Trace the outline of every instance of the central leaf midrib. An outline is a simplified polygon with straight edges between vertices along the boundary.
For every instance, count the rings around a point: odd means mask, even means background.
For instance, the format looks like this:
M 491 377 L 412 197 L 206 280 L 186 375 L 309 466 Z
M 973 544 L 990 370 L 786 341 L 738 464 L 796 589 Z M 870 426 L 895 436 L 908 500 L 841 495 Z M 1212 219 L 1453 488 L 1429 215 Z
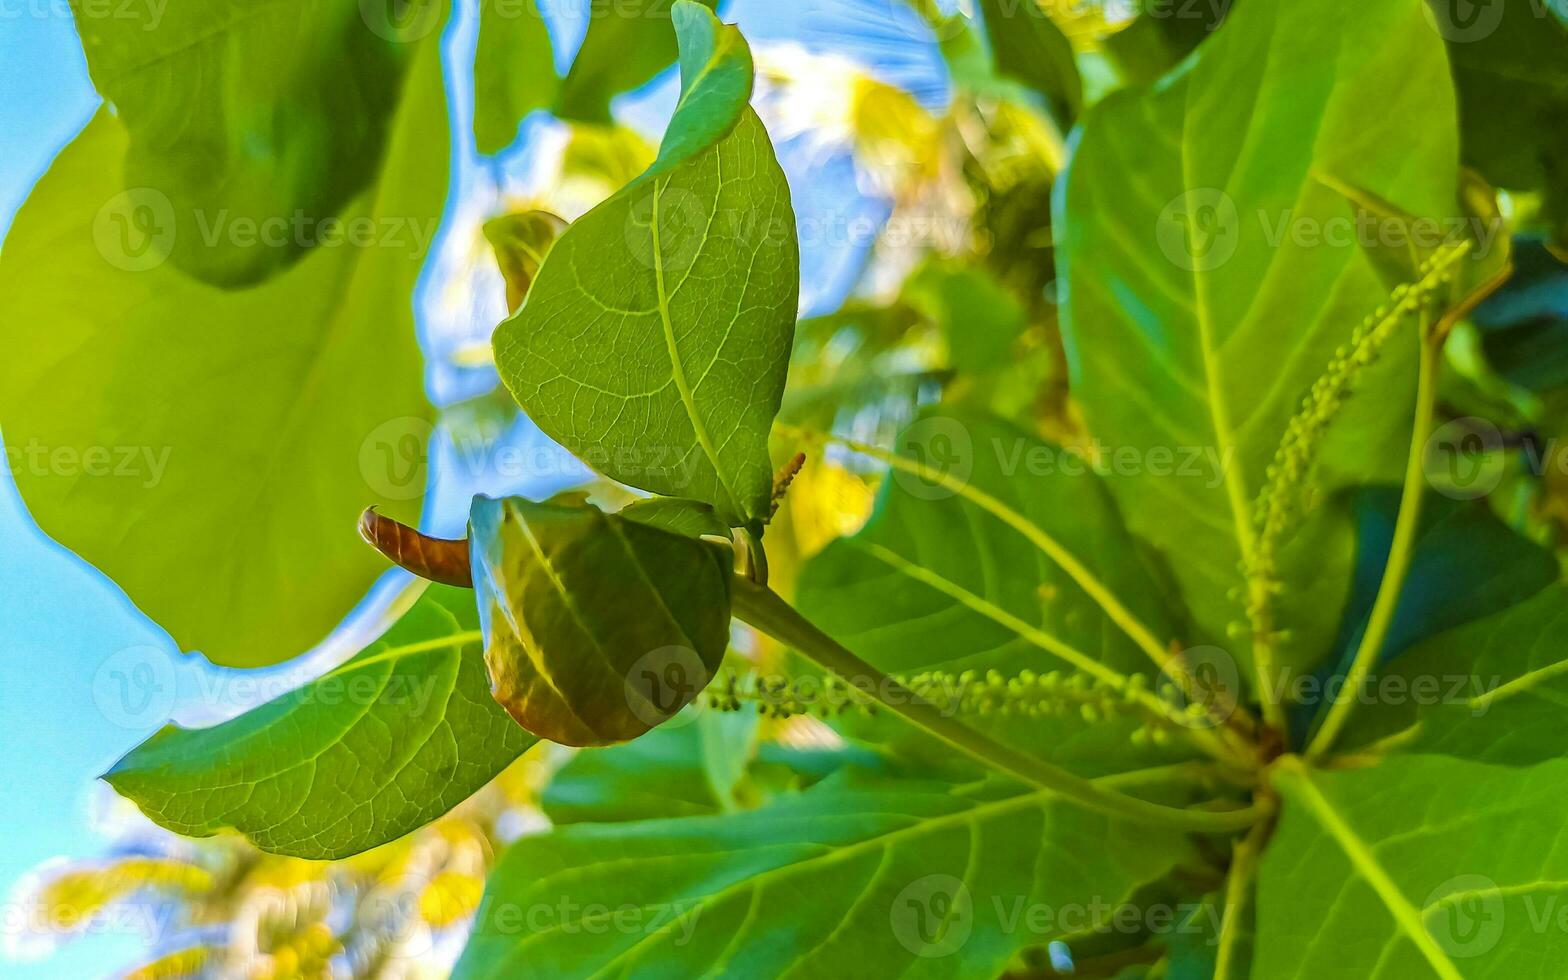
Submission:
M 1398 930 L 1417 950 L 1442 980 L 1464 980 L 1447 954 L 1426 929 L 1422 914 L 1405 896 L 1377 859 L 1372 847 L 1357 833 L 1319 790 L 1305 767 L 1294 762 L 1281 770 L 1279 775 L 1294 784 L 1302 806 L 1328 837 L 1338 845 L 1356 875 L 1364 880 L 1381 902 Z
M 697 410 L 693 392 L 688 383 L 676 341 L 665 281 L 664 266 L 659 229 L 659 207 L 663 187 L 655 180 L 652 200 L 653 204 L 649 225 L 652 243 L 652 254 L 655 276 L 657 304 L 674 382 L 698 443 L 709 461 L 720 487 L 729 499 L 730 509 L 736 515 L 743 516 L 737 495 L 725 479 L 716 448 Z

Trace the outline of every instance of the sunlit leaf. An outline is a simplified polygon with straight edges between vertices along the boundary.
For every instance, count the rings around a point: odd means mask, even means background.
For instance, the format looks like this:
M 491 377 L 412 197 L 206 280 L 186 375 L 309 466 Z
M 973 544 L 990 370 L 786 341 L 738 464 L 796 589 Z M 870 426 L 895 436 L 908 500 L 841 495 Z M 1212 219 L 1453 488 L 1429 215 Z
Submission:
M 607 476 L 649 491 L 707 501 L 733 526 L 767 519 L 773 470 L 767 451 L 767 431 L 781 398 L 798 293 L 798 253 L 787 187 L 760 122 L 746 103 L 752 76 L 751 57 L 742 37 L 695 3 L 684 2 L 673 11 L 682 39 L 683 94 L 654 165 L 644 175 L 572 225 L 551 250 L 522 309 L 496 329 L 496 365 L 512 394 L 545 432 Z
M 1062 322 L 1074 389 L 1093 435 L 1137 463 L 1107 478 L 1133 529 L 1157 546 L 1173 568 L 1205 641 L 1221 643 L 1245 617 L 1241 569 L 1257 538 L 1255 503 L 1287 422 L 1353 331 L 1388 301 L 1389 291 L 1358 237 L 1381 234 L 1381 225 L 1356 233 L 1343 196 L 1315 177 L 1321 173 L 1394 202 L 1402 212 L 1436 219 L 1444 235 L 1464 237 L 1458 209 L 1457 133 L 1443 47 L 1415 2 L 1336 0 L 1328 6 L 1241 4 L 1191 61 L 1154 88 L 1117 92 L 1088 112 L 1057 209 L 1058 257 L 1066 289 Z M 1411 316 L 1374 367 L 1365 371 L 1321 453 L 1323 481 L 1398 477 L 1408 425 L 1415 327 Z M 1222 479 L 1184 479 L 1151 471 L 1151 452 L 1210 452 L 1224 462 Z
M 118 762 L 104 778 L 158 824 L 186 836 L 208 836 L 226 830 L 237 830 L 265 851 L 315 859 L 342 858 L 394 840 L 444 814 L 486 784 L 534 742 L 490 697 L 473 598 L 470 591 L 433 585 L 385 635 L 349 661 L 303 687 L 220 725 L 197 729 L 167 727 Z
M 549 28 L 533 0 L 481 0 L 480 23 L 474 66 L 474 130 L 478 152 L 493 155 L 513 142 L 519 122 L 533 110 L 552 106 L 560 83 L 555 71 Z
M 0 419 L 9 445 L 47 447 L 43 461 L 13 469 L 23 497 L 42 530 L 101 569 L 182 646 L 229 666 L 255 666 L 286 660 L 321 640 L 362 597 L 383 564 L 348 532 L 367 503 L 407 522 L 415 521 L 426 480 L 424 448 L 430 425 L 411 296 L 446 196 L 447 122 L 435 36 L 409 74 L 377 182 L 343 212 L 345 239 L 310 251 L 287 271 L 253 288 L 225 292 L 190 278 L 163 259 L 158 236 L 130 236 L 111 217 L 156 216 L 155 201 L 119 194 L 130 139 L 120 118 L 101 112 L 58 158 L 17 216 L 0 261 L 0 314 L 14 350 L 0 361 Z
M 254 283 L 284 269 L 321 244 L 322 222 L 360 213 L 359 197 L 374 187 L 396 140 L 398 108 L 409 83 L 414 54 L 426 37 L 439 38 L 447 4 L 433 0 L 412 4 L 397 17 L 386 4 L 333 0 L 295 5 L 256 4 L 130 4 L 108 16 L 82 5 L 76 18 L 93 83 L 114 108 L 127 140 L 122 164 L 107 164 L 100 185 L 113 188 L 97 204 L 121 190 L 140 197 L 118 214 L 135 222 L 170 223 L 164 253 L 176 266 L 204 281 L 229 288 Z M 256 234 L 269 228 L 282 237 L 276 243 Z

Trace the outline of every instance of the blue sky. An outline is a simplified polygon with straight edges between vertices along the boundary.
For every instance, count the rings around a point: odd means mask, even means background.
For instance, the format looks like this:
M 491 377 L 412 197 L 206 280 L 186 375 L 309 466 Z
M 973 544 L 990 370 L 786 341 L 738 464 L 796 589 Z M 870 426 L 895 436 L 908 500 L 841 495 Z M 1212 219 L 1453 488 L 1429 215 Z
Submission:
M 5 788 L 0 808 L 0 894 L 10 894 L 20 876 L 49 858 L 101 856 L 109 842 L 93 825 L 106 793 L 94 778 L 162 723 L 166 710 L 127 713 L 115 707 L 116 653 L 137 646 L 178 663 L 178 650 L 162 631 L 140 614 L 112 582 L 40 534 L 29 518 L 6 468 L 0 467 L 0 785 Z M 66 3 L 24 4 L 0 20 L 0 134 L 0 234 L 6 230 L 33 183 L 98 105 Z M 895 10 L 889 0 L 808 0 L 791 6 L 764 0 L 737 0 L 725 5 L 726 19 L 738 20 L 754 41 L 791 38 L 814 48 L 854 46 L 831 17 L 860 2 L 874 22 Z M 0 974 L 17 978 L 98 977 L 134 961 L 142 947 L 135 936 L 109 936 L 68 946 L 44 960 L 0 966 Z M 883 214 L 884 204 L 854 197 L 848 160 L 836 161 L 844 179 L 823 181 L 822 160 L 811 160 L 812 180 L 799 179 L 808 167 L 781 148 L 781 158 L 794 183 L 798 211 Z M 943 88 L 934 47 L 915 51 L 876 39 L 858 51 L 865 59 L 917 91 Z M 675 79 L 666 76 L 618 106 L 627 119 L 656 137 L 675 94 Z M 803 256 L 807 282 L 839 282 L 846 289 L 856 260 L 851 254 L 819 252 Z M 471 57 L 472 24 L 464 22 L 449 37 L 449 70 Z M 564 65 L 585 27 L 555 17 L 557 48 Z M 455 170 L 459 188 L 486 171 L 460 139 Z M 178 688 L 183 698 L 214 672 L 182 663 Z M 470 487 L 442 488 L 440 508 L 460 507 Z M 466 93 L 454 92 L 455 111 L 466 119 Z M 459 511 L 436 516 L 436 524 L 462 523 Z M 894 42 L 909 36 L 890 31 Z
M 0 811 L 0 886 L 8 895 L 17 877 L 39 862 L 57 856 L 88 856 L 102 851 L 104 840 L 88 829 L 94 776 L 150 731 L 110 724 L 91 697 L 95 671 L 108 656 L 127 645 L 166 642 L 109 581 L 38 534 L 22 507 L 7 469 L 0 468 L 0 732 L 0 785 L 5 789 Z M 60 146 L 84 124 L 97 104 L 72 21 L 57 13 L 51 16 L 7 17 L 0 26 L 0 132 L 6 135 L 0 157 L 0 229 L 8 228 L 17 207 Z M 138 944 L 131 936 L 68 948 L 46 962 L 7 965 L 2 971 L 8 978 L 93 976 L 135 952 Z M 46 14 L 56 7 L 39 5 Z

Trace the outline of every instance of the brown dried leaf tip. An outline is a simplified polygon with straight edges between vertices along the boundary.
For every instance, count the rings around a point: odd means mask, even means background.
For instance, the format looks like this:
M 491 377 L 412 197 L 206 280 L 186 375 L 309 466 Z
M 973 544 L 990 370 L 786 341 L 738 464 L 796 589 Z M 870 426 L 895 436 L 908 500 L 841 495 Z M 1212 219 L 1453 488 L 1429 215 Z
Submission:
M 373 506 L 363 512 L 359 521 L 359 533 L 369 544 L 395 564 L 421 577 L 438 583 L 467 588 L 473 588 L 469 547 L 467 539 L 446 539 L 433 537 L 376 512 Z

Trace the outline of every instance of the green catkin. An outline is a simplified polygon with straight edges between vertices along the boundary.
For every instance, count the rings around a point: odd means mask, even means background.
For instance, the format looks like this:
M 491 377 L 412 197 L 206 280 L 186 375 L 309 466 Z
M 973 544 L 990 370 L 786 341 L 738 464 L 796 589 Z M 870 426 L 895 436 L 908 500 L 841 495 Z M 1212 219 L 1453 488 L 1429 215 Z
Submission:
M 931 671 L 893 678 L 940 710 L 971 717 L 1041 719 L 1045 718 L 1078 719 L 1090 725 L 1132 717 L 1143 723 L 1130 734 L 1134 745 L 1168 745 L 1175 724 L 1165 716 L 1153 717 L 1136 701 L 1137 693 L 1154 690 L 1148 675 L 1132 674 L 1125 685 L 1113 686 L 1086 674 L 1038 673 L 1026 669 L 1013 676 L 996 671 L 951 673 Z M 877 713 L 873 700 L 836 678 L 779 678 L 727 671 L 708 688 L 704 704 L 713 710 L 736 711 L 751 703 L 761 716 L 783 719 L 805 714 L 828 720 L 849 713 L 870 717 Z
M 1248 623 L 1232 624 L 1234 633 L 1251 635 L 1255 644 L 1269 650 L 1281 637 L 1272 627 L 1272 599 L 1280 590 L 1277 565 L 1278 548 L 1300 516 L 1310 511 L 1319 489 L 1309 479 L 1321 441 L 1362 372 L 1373 363 L 1401 326 L 1436 300 L 1452 281 L 1452 268 L 1471 251 L 1471 242 L 1464 241 L 1438 249 L 1420 268 L 1418 281 L 1394 288 L 1388 300 L 1355 328 L 1348 342 L 1336 351 L 1323 374 L 1315 381 L 1296 415 L 1288 423 L 1280 445 L 1265 473 L 1265 482 L 1254 506 L 1257 535 L 1253 549 L 1242 569 L 1248 584 L 1245 597 Z

